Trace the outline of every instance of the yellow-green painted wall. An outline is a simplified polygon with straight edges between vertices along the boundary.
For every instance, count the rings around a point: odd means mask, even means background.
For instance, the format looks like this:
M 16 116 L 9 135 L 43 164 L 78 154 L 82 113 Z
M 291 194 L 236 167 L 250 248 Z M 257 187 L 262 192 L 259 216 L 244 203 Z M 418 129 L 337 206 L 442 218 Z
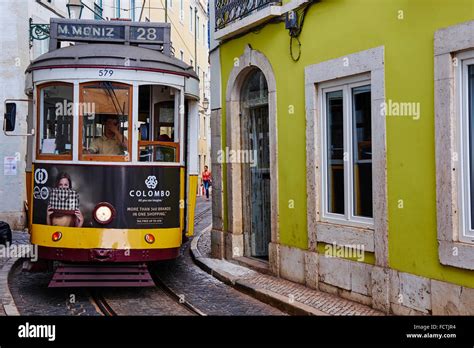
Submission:
M 382 45 L 385 49 L 385 77 L 386 99 L 401 102 L 419 102 L 421 106 L 421 117 L 418 121 L 407 117 L 388 117 L 386 121 L 387 129 L 387 157 L 389 217 L 389 267 L 405 272 L 467 286 L 474 287 L 474 272 L 439 265 L 436 224 L 434 113 L 434 33 L 439 29 L 474 19 L 474 0 L 323 0 L 311 7 L 308 12 L 300 38 L 302 45 L 301 59 L 296 63 L 291 60 L 289 53 L 289 36 L 282 23 L 267 25 L 257 33 L 251 33 L 223 43 L 220 47 L 222 88 L 222 140 L 225 148 L 225 129 L 226 125 L 225 98 L 228 76 L 233 67 L 234 59 L 242 55 L 247 44 L 264 54 L 272 64 L 277 84 L 279 200 L 280 236 L 282 244 L 307 249 L 306 199 L 304 67 Z M 288 114 L 289 106 L 294 106 L 294 114 Z M 290 200 L 294 200 L 294 209 L 289 208 Z M 403 209 L 398 208 L 399 200 L 403 200 Z M 227 206 L 224 215 L 226 229 Z

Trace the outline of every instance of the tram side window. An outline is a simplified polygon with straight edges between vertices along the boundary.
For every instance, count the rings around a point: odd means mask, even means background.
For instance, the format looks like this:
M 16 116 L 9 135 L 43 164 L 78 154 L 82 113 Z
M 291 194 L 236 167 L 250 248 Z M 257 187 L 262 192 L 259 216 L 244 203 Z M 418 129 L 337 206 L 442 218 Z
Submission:
M 155 116 L 154 125 L 154 135 L 155 141 L 173 141 L 174 137 L 174 101 L 165 101 L 167 102 L 156 103 L 155 106 L 154 118 Z
M 139 151 L 138 156 L 140 162 L 177 162 L 179 159 L 179 142 L 175 142 L 175 107 L 174 94 L 170 93 L 169 87 L 157 86 L 140 86 L 139 93 L 139 118 L 140 128 L 138 148 Z
M 89 83 L 81 86 L 81 133 L 82 143 L 81 159 L 89 160 L 108 161 L 128 161 L 130 148 L 129 139 L 131 139 L 129 126 L 131 114 L 130 108 L 131 86 L 122 84 L 107 82 L 98 82 L 94 83 Z
M 72 157 L 73 98 L 73 85 L 60 83 L 56 84 L 49 84 L 39 89 L 39 134 L 37 146 L 39 156 L 54 156 L 58 158 L 65 157 Z

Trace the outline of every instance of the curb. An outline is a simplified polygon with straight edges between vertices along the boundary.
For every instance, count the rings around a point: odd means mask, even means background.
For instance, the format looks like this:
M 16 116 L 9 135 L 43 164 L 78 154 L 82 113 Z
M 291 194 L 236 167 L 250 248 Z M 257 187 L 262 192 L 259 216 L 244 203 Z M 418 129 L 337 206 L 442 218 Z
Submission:
M 10 258 L 3 264 L 0 270 L 0 284 L 1 304 L 5 312 L 6 316 L 19 316 L 20 314 L 14 300 L 9 288 L 8 283 L 8 278 L 11 270 L 18 262 L 22 261 L 22 258 Z
M 308 316 L 308 315 L 323 316 L 328 316 L 329 314 L 304 304 L 296 301 L 290 302 L 289 298 L 266 289 L 260 288 L 237 276 L 231 274 L 219 268 L 218 263 L 222 261 L 204 257 L 202 255 L 198 249 L 198 242 L 202 235 L 212 228 L 212 224 L 203 230 L 200 234 L 195 236 L 191 242 L 191 255 L 195 263 L 203 270 L 224 283 L 231 286 L 237 290 L 250 296 L 255 298 L 260 301 L 277 308 L 291 315 Z M 251 270 L 248 271 L 257 273 L 259 272 Z

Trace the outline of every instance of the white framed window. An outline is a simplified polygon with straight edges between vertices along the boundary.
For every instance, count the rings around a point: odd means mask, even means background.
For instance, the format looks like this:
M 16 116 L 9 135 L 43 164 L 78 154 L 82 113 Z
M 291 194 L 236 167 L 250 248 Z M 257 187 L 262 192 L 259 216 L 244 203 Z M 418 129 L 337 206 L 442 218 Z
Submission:
M 130 0 L 130 18 L 133 22 L 134 21 L 136 20 L 136 14 L 135 16 L 136 10 L 135 12 L 136 5 L 135 0 Z
M 189 11 L 189 31 L 192 32 L 193 32 L 193 8 L 194 7 L 190 6 Z
M 460 216 L 460 228 L 459 239 L 464 242 L 474 243 L 474 50 L 461 53 L 456 56 L 457 61 L 457 90 L 459 94 L 457 97 L 459 114 L 457 125 L 459 134 L 459 154 L 460 160 L 459 181 L 460 205 L 461 209 Z
M 196 28 L 197 34 L 196 32 L 197 38 L 197 40 L 200 40 L 200 29 L 199 31 L 200 25 L 200 17 L 198 16 L 196 16 Z
M 183 22 L 184 18 L 184 0 L 180 0 L 180 21 Z
M 173 6 L 173 1 L 171 0 L 167 0 L 168 6 L 170 8 L 174 7 Z
M 116 0 L 115 3 L 115 14 L 116 18 L 120 18 L 121 16 L 121 7 L 120 9 L 121 4 L 120 0 Z
M 206 25 L 204 22 L 202 25 L 202 34 L 204 46 L 207 47 L 207 40 L 206 29 Z
M 465 269 L 474 270 L 473 199 L 473 168 L 472 156 L 474 152 L 473 143 L 473 88 L 474 38 L 471 34 L 474 29 L 474 20 L 440 29 L 434 34 L 434 95 L 435 117 L 436 193 L 438 255 L 441 264 Z
M 193 59 L 190 59 L 190 64 L 193 68 L 194 67 L 194 63 Z
M 306 140 L 308 244 L 313 245 L 320 242 L 344 245 L 356 243 L 364 246 L 365 251 L 374 252 L 376 265 L 383 267 L 388 266 L 388 216 L 386 148 L 386 119 L 382 113 L 382 107 L 385 103 L 384 47 L 380 46 L 310 65 L 305 67 Z M 349 65 L 344 65 L 345 61 L 351 61 Z
M 180 50 L 180 58 L 183 62 L 184 60 L 184 51 L 182 50 Z
M 347 78 L 328 83 L 319 84 L 319 90 L 321 113 L 321 139 L 322 179 L 321 186 L 322 190 L 321 203 L 323 215 L 321 221 L 348 223 L 365 227 L 370 227 L 373 223 L 372 174 L 372 135 L 371 88 L 370 75 L 364 75 L 354 78 Z

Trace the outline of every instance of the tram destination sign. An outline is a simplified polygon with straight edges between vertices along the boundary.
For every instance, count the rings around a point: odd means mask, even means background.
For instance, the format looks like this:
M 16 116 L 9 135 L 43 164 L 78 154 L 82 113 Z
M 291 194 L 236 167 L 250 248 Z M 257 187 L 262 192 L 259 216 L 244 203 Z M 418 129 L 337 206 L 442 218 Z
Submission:
M 83 42 L 92 43 L 94 42 L 151 45 L 160 45 L 165 52 L 170 47 L 170 23 L 164 23 L 139 22 L 119 21 L 76 20 L 75 20 L 52 18 L 50 32 L 50 50 L 57 49 L 60 41 Z

